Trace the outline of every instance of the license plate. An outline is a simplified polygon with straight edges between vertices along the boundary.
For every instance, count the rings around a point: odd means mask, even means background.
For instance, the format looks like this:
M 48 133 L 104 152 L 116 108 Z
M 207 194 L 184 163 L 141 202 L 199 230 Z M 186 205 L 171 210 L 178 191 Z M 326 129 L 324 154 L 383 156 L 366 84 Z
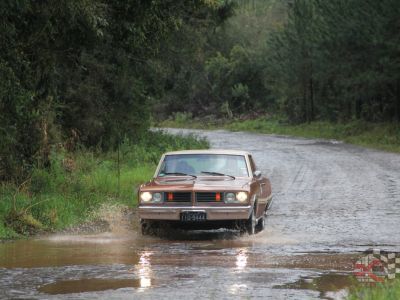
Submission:
M 189 211 L 187 212 L 182 212 L 180 217 L 181 219 L 181 221 L 188 222 L 197 222 L 206 221 L 206 213 L 204 212 Z

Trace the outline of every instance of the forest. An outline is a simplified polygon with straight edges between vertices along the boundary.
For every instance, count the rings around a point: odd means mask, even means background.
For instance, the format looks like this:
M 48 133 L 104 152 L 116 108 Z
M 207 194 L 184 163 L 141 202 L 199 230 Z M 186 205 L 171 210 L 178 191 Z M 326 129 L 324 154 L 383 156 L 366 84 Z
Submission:
M 3 1 L 0 7 L 2 16 L 0 36 L 1 43 L 0 56 L 0 180 L 23 180 L 34 167 L 49 167 L 51 150 L 61 144 L 72 151 L 79 146 L 106 150 L 113 149 L 125 138 L 135 142 L 144 138 L 151 122 L 169 118 L 177 113 L 184 113 L 192 117 L 205 116 L 228 119 L 243 115 L 274 114 L 294 125 L 314 121 L 346 122 L 358 119 L 373 122 L 400 122 L 400 25 L 398 18 L 400 7 L 396 0 L 367 1 L 343 0 L 326 1 L 314 0 L 243 0 L 149 1 L 135 0 L 106 2 L 102 0 L 22 1 Z

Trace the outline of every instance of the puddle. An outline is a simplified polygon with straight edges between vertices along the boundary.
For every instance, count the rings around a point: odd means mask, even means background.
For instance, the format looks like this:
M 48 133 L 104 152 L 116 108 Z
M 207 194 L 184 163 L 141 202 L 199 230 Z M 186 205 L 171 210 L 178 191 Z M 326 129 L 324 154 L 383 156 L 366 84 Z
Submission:
M 52 295 L 67 294 L 77 293 L 92 292 L 96 292 L 110 290 L 115 290 L 123 288 L 146 288 L 151 286 L 155 283 L 151 279 L 147 279 L 145 282 L 143 279 L 102 279 L 95 278 L 91 279 L 69 280 L 60 281 L 42 286 L 37 290 L 40 292 Z
M 0 245 L 0 268 L 29 268 L 52 267 L 58 267 L 72 265 L 116 264 L 114 263 L 134 264 L 138 262 L 139 256 L 129 248 L 133 241 L 118 238 L 107 234 L 100 234 L 91 236 L 57 236 L 46 239 L 37 239 L 21 240 Z
M 275 288 L 280 289 L 310 290 L 319 292 L 319 297 L 323 299 L 345 299 L 348 294 L 348 288 L 356 286 L 358 283 L 356 279 L 352 274 L 346 273 L 326 273 L 319 276 L 315 276 L 303 277 L 297 281 L 279 286 L 275 286 Z

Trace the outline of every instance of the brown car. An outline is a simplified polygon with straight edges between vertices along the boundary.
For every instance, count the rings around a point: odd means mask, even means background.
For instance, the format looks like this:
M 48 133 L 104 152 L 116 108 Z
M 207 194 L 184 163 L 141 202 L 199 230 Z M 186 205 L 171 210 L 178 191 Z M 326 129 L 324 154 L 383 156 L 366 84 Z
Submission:
M 141 222 L 142 233 L 146 235 L 156 232 L 157 228 L 168 226 L 190 229 L 235 228 L 251 234 L 264 229 L 266 212 L 272 202 L 271 185 L 269 180 L 261 175 L 261 173 L 257 168 L 250 153 L 242 151 L 224 150 L 189 150 L 164 153 L 161 159 L 152 180 L 140 186 L 138 193 L 139 205 L 138 209 Z

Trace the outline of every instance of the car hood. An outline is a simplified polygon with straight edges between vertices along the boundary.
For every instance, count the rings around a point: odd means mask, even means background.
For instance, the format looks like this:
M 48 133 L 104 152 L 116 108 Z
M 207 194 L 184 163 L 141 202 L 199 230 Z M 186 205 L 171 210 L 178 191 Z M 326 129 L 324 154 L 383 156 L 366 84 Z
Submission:
M 250 186 L 251 178 L 236 178 L 236 179 L 216 177 L 198 178 L 194 179 L 190 178 L 155 178 L 149 182 L 141 186 L 139 190 L 144 191 L 212 191 L 226 191 L 249 190 Z

